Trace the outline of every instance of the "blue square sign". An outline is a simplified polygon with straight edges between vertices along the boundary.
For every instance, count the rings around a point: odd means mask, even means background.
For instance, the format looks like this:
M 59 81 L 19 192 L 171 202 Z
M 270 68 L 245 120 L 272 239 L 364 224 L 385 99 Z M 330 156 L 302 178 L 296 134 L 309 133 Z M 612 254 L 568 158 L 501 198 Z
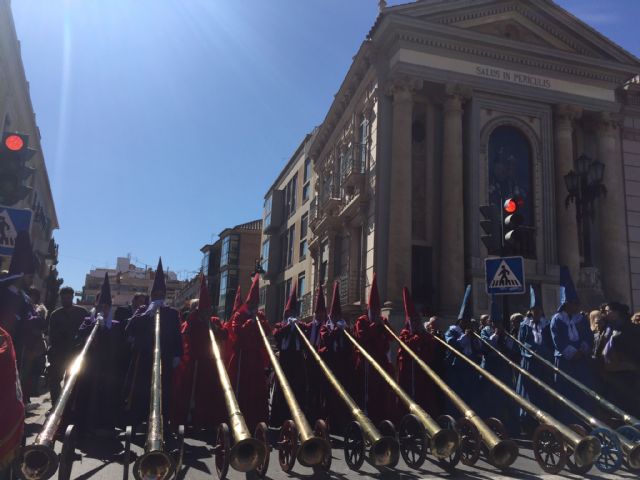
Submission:
M 4 255 L 11 256 L 13 252 L 16 237 L 18 231 L 30 231 L 32 214 L 31 210 L 16 209 L 0 206 L 0 255 Z
M 496 258 L 485 258 L 486 290 L 487 294 L 492 295 L 521 294 L 525 292 L 525 287 L 524 264 L 523 257 L 500 257 Z

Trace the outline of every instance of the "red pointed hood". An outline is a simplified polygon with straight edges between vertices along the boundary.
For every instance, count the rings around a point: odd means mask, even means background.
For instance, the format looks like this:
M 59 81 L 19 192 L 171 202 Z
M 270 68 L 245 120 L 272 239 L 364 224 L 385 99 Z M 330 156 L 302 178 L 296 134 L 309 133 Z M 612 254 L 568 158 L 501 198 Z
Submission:
M 333 293 L 331 306 L 329 314 L 330 319 L 334 322 L 336 322 L 341 319 L 342 315 L 341 310 L 341 302 L 339 288 L 339 282 L 335 280 L 333 288 Z
M 201 273 L 200 278 L 200 287 L 198 309 L 201 310 L 212 309 L 212 303 L 207 284 L 205 275 Z
M 233 316 L 233 314 L 239 310 L 242 304 L 241 290 L 241 286 L 239 285 L 238 285 L 235 296 L 233 309 L 232 312 L 231 316 Z
M 326 321 L 327 317 L 327 313 L 324 292 L 321 284 L 318 288 L 317 293 L 315 307 L 315 319 L 322 323 Z
M 255 274 L 253 281 L 248 294 L 246 298 L 245 303 L 249 309 L 253 312 L 257 311 L 259 303 L 259 288 L 260 274 Z
M 291 289 L 288 301 L 285 307 L 283 315 L 283 319 L 286 320 L 290 317 L 296 317 L 298 314 L 298 305 L 296 288 L 296 284 L 294 283 Z
M 409 329 L 413 334 L 413 330 L 411 320 L 419 317 L 416 310 L 410 293 L 407 287 L 403 287 L 403 297 L 405 313 L 405 328 Z
M 371 322 L 377 318 L 381 318 L 381 304 L 378 290 L 377 285 L 377 280 L 375 272 L 371 284 L 371 285 L 368 303 L 368 316 Z

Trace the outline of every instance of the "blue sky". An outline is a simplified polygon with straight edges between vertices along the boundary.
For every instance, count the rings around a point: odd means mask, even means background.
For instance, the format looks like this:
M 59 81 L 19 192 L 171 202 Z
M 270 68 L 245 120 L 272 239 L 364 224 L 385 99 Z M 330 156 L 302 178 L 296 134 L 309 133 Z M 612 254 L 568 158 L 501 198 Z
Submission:
M 378 0 L 12 0 L 14 16 L 61 227 L 54 235 L 60 245 L 60 271 L 66 282 L 79 290 L 90 267 L 114 266 L 116 257 L 129 253 L 141 264 L 155 264 L 161 254 L 165 265 L 185 276 L 200 268 L 200 247 L 212 240 L 224 228 L 261 217 L 263 195 L 306 133 L 322 121 L 351 61 L 376 16 Z M 562 0 L 558 3 L 639 57 L 637 22 L 640 17 L 640 0 Z

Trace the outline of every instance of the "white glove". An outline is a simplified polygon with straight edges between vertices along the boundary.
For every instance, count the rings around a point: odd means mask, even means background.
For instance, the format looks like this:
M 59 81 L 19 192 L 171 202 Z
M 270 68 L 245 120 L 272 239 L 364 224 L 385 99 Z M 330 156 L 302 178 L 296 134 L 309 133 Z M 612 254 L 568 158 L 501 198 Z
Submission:
M 173 368 L 177 368 L 180 364 L 181 358 L 179 357 L 174 357 L 172 361 L 172 366 Z

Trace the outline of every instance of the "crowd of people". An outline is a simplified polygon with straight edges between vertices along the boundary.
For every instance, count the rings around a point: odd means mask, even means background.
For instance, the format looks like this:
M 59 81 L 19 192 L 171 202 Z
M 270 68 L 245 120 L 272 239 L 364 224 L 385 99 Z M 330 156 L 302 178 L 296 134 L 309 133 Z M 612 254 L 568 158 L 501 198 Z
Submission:
M 395 378 L 405 392 L 434 418 L 442 414 L 461 415 L 450 400 L 404 350 L 395 344 L 389 322 L 382 315 L 375 274 L 371 284 L 367 310 L 352 322 L 342 314 L 337 281 L 328 311 L 322 287 L 317 288 L 313 318 L 308 322 L 300 321 L 296 289 L 291 291 L 281 322 L 270 322 L 259 308 L 259 274 L 255 278 L 244 302 L 238 290 L 232 314 L 226 321 L 212 315 L 212 305 L 205 279 L 202 275 L 200 296 L 180 311 L 166 305 L 163 263 L 159 262 L 149 297 L 138 293 L 129 306 L 114 308 L 107 274 L 94 307 L 89 311 L 73 303 L 74 290 L 68 287 L 60 289 L 60 306 L 49 315 L 39 302 L 38 290 L 30 289 L 33 269 L 29 237 L 20 233 L 9 271 L 0 276 L 0 408 L 9 413 L 0 416 L 0 471 L 13 459 L 23 434 L 25 411 L 29 411 L 44 365 L 45 351 L 48 365 L 46 370 L 52 405 L 57 402 L 72 362 L 95 330 L 70 403 L 65 410 L 63 422 L 76 424 L 82 435 L 112 436 L 125 425 L 139 425 L 148 419 L 154 344 L 154 319 L 159 312 L 164 419 L 171 429 L 183 424 L 194 430 L 210 430 L 229 420 L 211 343 L 215 337 L 232 387 L 248 428 L 253 431 L 262 421 L 276 428 L 291 416 L 280 386 L 275 378 L 259 325 L 268 337 L 296 397 L 310 422 L 322 417 L 338 435 L 350 420 L 350 414 L 319 368 L 300 335 L 304 335 L 342 385 L 375 424 L 387 419 L 397 423 L 407 411 L 359 349 L 365 350 L 388 374 Z M 499 352 L 583 408 L 607 420 L 612 420 L 586 395 L 535 357 L 533 351 L 631 414 L 640 417 L 640 314 L 631 315 L 627 306 L 611 301 L 590 312 L 583 312 L 567 268 L 561 268 L 561 305 L 549 320 L 544 314 L 539 293 L 531 286 L 529 311 L 511 315 L 506 323 L 498 300 L 492 297 L 490 313 L 475 320 L 471 314 L 471 290 L 468 286 L 456 323 L 446 328 L 443 320 L 435 316 L 428 319 L 417 313 L 408 289 L 403 289 L 405 322 L 398 336 L 481 416 L 498 418 L 511 435 L 530 433 L 536 422 L 461 358 L 467 356 L 512 389 L 564 423 L 576 423 L 571 411 L 550 400 L 549 394 L 505 363 Z M 458 351 L 449 350 L 438 338 Z M 357 348 L 345 332 L 357 340 Z

